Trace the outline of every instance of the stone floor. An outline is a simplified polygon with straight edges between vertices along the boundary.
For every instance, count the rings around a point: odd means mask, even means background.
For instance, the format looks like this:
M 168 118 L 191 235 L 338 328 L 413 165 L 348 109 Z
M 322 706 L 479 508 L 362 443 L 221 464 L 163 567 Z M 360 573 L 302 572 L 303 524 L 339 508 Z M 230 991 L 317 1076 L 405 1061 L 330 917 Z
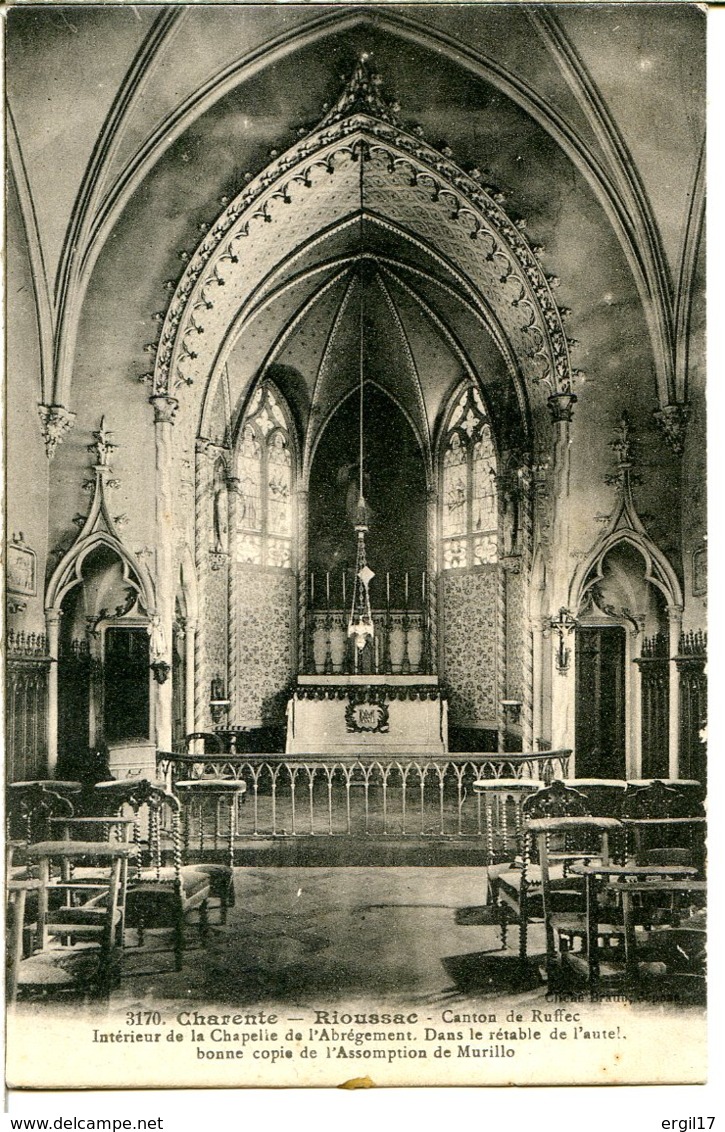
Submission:
M 375 1085 L 432 1084 L 640 1083 L 650 1081 L 700 1082 L 704 1075 L 706 1032 L 703 1008 L 685 1003 L 612 999 L 566 1007 L 539 1020 L 539 1012 L 556 1010 L 541 975 L 544 943 L 541 925 L 530 925 L 528 965 L 522 970 L 517 958 L 517 929 L 510 930 L 510 950 L 501 951 L 499 930 L 486 907 L 486 869 L 473 867 L 246 867 L 235 870 L 236 902 L 223 926 L 213 909 L 208 940 L 202 948 L 197 924 L 188 925 L 183 971 L 176 972 L 170 932 L 148 931 L 144 947 L 135 946 L 131 929 L 121 956 L 123 977 L 107 1003 L 86 1003 L 68 1011 L 26 1003 L 11 1016 L 9 1081 L 28 1087 L 105 1087 L 335 1085 L 369 1072 L 369 1062 L 338 1062 L 346 1038 L 309 1030 L 313 1026 L 349 1027 L 365 1012 L 413 1015 L 418 1027 L 401 1054 L 383 1043 L 383 1055 L 398 1060 L 375 1064 Z M 567 1017 L 596 1042 L 552 1041 L 550 1025 L 541 1043 L 515 1026 L 506 1049 L 483 1028 L 470 1048 L 488 1051 L 469 1055 L 470 1025 L 453 1034 L 452 1023 L 556 1022 L 569 1008 L 582 1012 Z M 253 1057 L 292 1056 L 290 1027 L 320 1052 L 318 1062 L 266 1062 Z M 40 1025 L 50 1046 L 64 1050 L 64 1061 L 40 1062 L 34 1055 Z M 217 1015 L 239 1016 L 243 1011 L 243 1034 L 227 1033 Z M 281 1020 L 279 1036 L 266 1039 L 262 1014 Z M 161 1042 L 153 1056 L 142 1043 L 152 1040 Z M 241 1040 L 262 1043 L 244 1051 Z M 194 1025 L 203 1027 L 197 1040 L 189 1030 Z M 426 1064 L 404 1059 L 422 1056 Z
M 499 929 L 485 924 L 486 872 L 477 868 L 237 868 L 235 880 L 236 903 L 223 927 L 212 908 L 210 940 L 202 951 L 195 925 L 188 926 L 188 946 L 183 972 L 174 972 L 168 936 L 151 932 L 142 951 L 133 946 L 132 931 L 123 957 L 124 977 L 117 997 L 168 999 L 202 997 L 210 1001 L 318 1000 L 321 993 L 340 1000 L 380 993 L 388 998 L 433 997 L 457 993 L 456 979 L 467 981 L 467 968 L 481 952 L 491 951 L 494 959 L 501 958 Z M 541 932 L 533 927 L 532 951 L 542 946 Z

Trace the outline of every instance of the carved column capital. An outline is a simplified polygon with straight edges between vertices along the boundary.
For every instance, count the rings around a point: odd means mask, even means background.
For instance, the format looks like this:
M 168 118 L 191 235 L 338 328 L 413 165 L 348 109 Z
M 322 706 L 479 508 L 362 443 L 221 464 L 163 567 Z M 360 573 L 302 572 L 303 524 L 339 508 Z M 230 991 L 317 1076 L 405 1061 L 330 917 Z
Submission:
M 690 416 L 690 406 L 684 403 L 671 403 L 653 412 L 653 416 L 673 452 L 678 456 L 682 455 L 684 448 L 686 429 Z
M 195 450 L 198 455 L 209 456 L 212 445 L 212 441 L 206 437 L 197 437 L 195 441 Z
M 578 398 L 576 394 L 569 392 L 557 392 L 548 397 L 547 404 L 554 424 L 565 423 L 570 423 L 573 418 L 573 406 L 577 402 Z
M 45 446 L 48 460 L 52 460 L 58 445 L 72 426 L 75 420 L 76 414 L 59 404 L 46 405 L 41 403 L 38 408 L 41 424 L 41 431 Z
M 149 400 L 154 409 L 154 424 L 174 424 L 176 413 L 179 407 L 179 400 L 166 393 L 152 395 Z

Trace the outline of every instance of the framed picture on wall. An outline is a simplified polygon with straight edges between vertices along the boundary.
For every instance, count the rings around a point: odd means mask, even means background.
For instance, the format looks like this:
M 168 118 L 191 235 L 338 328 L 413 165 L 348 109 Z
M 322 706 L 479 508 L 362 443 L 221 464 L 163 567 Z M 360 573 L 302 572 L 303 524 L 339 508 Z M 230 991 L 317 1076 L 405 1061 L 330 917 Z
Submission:
M 12 542 L 8 544 L 7 561 L 7 588 L 9 593 L 31 597 L 36 595 L 37 591 L 36 553 L 24 543 L 22 532 L 18 535 L 14 535 Z
M 692 590 L 693 596 L 705 596 L 707 591 L 707 548 L 703 545 L 694 551 L 692 557 Z

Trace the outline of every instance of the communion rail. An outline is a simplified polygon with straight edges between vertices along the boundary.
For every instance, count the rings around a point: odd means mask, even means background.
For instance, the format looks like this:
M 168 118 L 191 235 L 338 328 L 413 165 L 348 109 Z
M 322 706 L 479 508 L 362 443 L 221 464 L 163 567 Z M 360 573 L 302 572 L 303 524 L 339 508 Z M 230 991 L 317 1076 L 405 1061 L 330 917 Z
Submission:
M 396 839 L 470 839 L 486 837 L 487 842 L 507 849 L 517 825 L 517 801 L 503 790 L 489 806 L 473 789 L 475 779 L 531 779 L 544 785 L 556 778 L 567 778 L 571 750 L 561 750 L 530 754 L 449 754 L 439 758 L 410 755 L 372 756 L 298 756 L 290 758 L 283 755 L 158 753 L 158 771 L 172 788 L 175 781 L 216 778 L 245 782 L 247 795 L 237 803 L 236 839 L 363 836 Z

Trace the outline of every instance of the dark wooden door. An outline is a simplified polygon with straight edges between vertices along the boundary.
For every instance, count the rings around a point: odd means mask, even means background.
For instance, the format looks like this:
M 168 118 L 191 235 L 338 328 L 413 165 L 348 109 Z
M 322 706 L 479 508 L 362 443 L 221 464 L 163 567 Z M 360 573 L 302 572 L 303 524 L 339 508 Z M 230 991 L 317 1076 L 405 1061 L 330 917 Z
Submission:
M 150 700 L 149 677 L 149 636 L 146 628 L 111 627 L 106 630 L 105 641 L 104 695 L 104 734 L 107 741 L 118 741 L 149 738 L 150 733 L 149 710 Z
M 626 640 L 624 628 L 618 626 L 604 627 L 582 627 L 577 630 L 576 647 L 576 722 L 575 740 L 576 774 L 578 778 L 625 778 L 626 769 L 625 750 L 625 656 Z

